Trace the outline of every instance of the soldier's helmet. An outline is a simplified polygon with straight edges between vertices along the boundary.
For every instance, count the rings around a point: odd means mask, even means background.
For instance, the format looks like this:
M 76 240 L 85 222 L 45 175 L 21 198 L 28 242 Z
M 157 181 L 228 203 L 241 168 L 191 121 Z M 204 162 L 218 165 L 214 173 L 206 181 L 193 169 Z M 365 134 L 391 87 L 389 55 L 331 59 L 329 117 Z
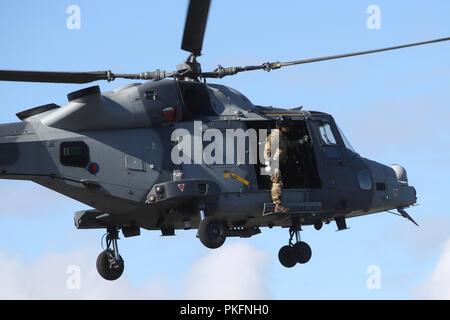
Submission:
M 292 119 L 289 117 L 285 116 L 281 116 L 277 118 L 276 123 L 276 128 L 279 129 L 284 128 L 282 127 L 289 128 L 292 126 Z

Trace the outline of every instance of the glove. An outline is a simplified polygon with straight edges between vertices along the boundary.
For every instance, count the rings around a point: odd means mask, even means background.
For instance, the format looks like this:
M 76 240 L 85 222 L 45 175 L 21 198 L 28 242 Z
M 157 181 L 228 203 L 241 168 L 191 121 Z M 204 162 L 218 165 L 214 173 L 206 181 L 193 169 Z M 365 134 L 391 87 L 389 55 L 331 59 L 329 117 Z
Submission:
M 265 161 L 265 171 L 268 173 L 272 172 L 270 171 L 272 170 L 270 165 L 270 161 Z
M 281 153 L 280 149 L 277 149 L 274 155 L 272 160 L 274 161 L 278 161 L 280 154 Z
M 266 160 L 264 169 L 265 174 L 270 175 L 274 175 L 277 171 L 278 173 L 279 169 L 276 164 L 273 168 L 271 165 L 271 162 Z
M 309 139 L 308 135 L 304 135 L 306 136 L 303 136 L 302 141 L 303 143 L 307 143 L 309 140 Z

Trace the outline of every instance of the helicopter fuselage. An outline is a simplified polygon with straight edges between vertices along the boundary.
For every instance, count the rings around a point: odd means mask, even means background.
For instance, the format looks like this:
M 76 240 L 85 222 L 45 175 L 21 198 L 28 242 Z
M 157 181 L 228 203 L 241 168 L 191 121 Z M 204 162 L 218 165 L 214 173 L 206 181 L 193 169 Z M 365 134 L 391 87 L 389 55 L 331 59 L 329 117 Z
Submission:
M 295 109 L 290 110 L 256 106 L 238 91 L 225 86 L 191 81 L 164 80 L 128 85 L 109 92 L 101 93 L 97 86 L 69 93 L 69 104 L 63 107 L 52 105 L 35 108 L 19 113 L 22 122 L 0 125 L 0 179 L 29 180 L 90 206 L 93 210 L 82 211 L 75 213 L 75 224 L 79 229 L 121 227 L 126 236 L 139 235 L 139 229 L 162 230 L 163 235 L 172 235 L 175 229 L 197 228 L 204 214 L 225 221 L 232 235 L 247 237 L 259 233 L 259 227 L 310 225 L 320 222 L 343 221 L 347 218 L 394 209 L 402 209 L 416 203 L 416 190 L 408 184 L 405 170 L 400 165 L 387 166 L 361 157 L 353 150 L 329 114 Z M 290 213 L 270 214 L 265 209 L 272 202 L 270 177 L 264 173 L 264 164 L 259 160 L 266 136 L 274 128 L 276 118 L 281 115 L 289 116 L 294 124 L 289 137 L 297 140 L 307 134 L 311 142 L 291 152 L 287 163 L 282 169 L 285 175 L 284 181 L 283 202 L 295 209 Z M 209 151 L 211 156 L 222 161 L 205 162 L 205 154 Z M 251 146 L 252 134 L 256 134 L 256 145 Z M 244 140 L 240 140 L 236 133 L 244 134 Z M 224 138 L 219 142 L 217 137 L 221 132 Z M 338 224 L 338 229 L 344 228 L 345 224 Z M 250 161 L 252 151 L 256 156 Z

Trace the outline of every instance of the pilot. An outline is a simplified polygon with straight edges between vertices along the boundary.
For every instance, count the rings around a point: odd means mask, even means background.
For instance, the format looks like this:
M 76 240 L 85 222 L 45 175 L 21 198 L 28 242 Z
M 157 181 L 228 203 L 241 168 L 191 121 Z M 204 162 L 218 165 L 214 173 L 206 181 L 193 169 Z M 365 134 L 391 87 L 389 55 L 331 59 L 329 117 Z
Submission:
M 278 161 L 278 166 L 272 169 L 273 171 L 270 176 L 272 184 L 271 194 L 274 205 L 274 212 L 286 212 L 290 211 L 290 208 L 284 207 L 281 199 L 283 184 L 282 170 L 283 172 L 287 163 L 289 150 L 308 142 L 308 137 L 306 134 L 301 140 L 289 140 L 287 133 L 290 131 L 292 125 L 292 121 L 289 117 L 281 116 L 276 121 L 276 129 L 272 130 L 270 135 L 267 137 L 264 152 L 265 161 Z M 271 151 L 271 143 L 273 137 L 274 143 L 278 142 L 278 146 L 272 158 Z

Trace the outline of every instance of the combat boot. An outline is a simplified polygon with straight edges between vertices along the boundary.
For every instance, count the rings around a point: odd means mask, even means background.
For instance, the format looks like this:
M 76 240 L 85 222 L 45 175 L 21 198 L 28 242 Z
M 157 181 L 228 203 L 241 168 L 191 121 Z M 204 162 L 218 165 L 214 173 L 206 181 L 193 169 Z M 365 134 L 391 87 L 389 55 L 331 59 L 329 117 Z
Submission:
M 280 204 L 276 204 L 274 210 L 274 212 L 283 213 L 290 211 L 290 208 L 285 207 Z

